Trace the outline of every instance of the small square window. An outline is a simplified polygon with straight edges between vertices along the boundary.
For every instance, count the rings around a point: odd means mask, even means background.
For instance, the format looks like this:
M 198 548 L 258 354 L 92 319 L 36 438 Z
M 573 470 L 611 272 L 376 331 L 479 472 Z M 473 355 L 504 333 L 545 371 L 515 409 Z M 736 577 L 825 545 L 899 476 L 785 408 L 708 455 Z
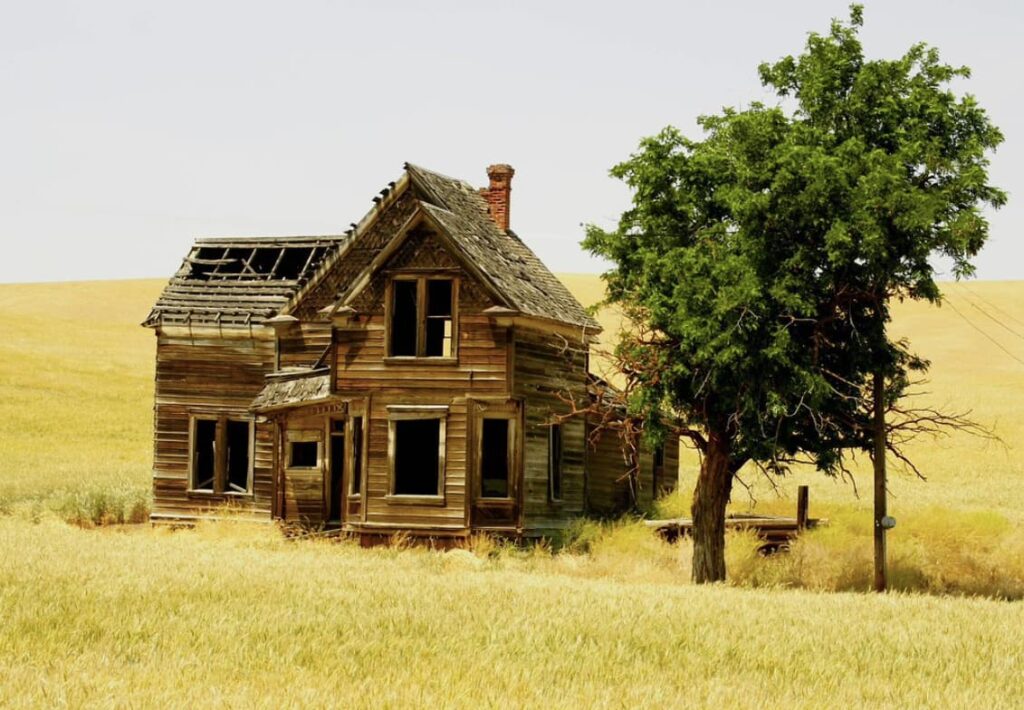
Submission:
M 289 468 L 316 468 L 318 465 L 319 444 L 315 441 L 297 441 L 290 443 L 289 464 Z

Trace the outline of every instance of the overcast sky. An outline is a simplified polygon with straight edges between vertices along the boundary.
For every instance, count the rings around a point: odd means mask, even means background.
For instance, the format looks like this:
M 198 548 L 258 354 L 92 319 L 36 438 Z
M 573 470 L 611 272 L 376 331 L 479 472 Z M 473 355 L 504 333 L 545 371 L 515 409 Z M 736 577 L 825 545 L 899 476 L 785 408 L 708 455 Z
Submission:
M 580 251 L 581 222 L 613 223 L 630 196 L 606 171 L 634 149 L 638 140 L 670 123 L 695 136 L 697 115 L 768 97 L 755 75 L 757 63 L 800 51 L 808 30 L 826 31 L 830 17 L 847 15 L 847 1 L 729 2 L 332 2 L 62 2 L 1 0 L 0 25 L 0 282 L 170 276 L 197 235 L 337 234 L 366 213 L 372 197 L 410 161 L 482 185 L 489 162 L 514 165 L 512 226 L 555 271 L 600 271 L 600 265 Z M 975 94 L 1007 138 L 991 164 L 992 181 L 1010 192 L 1010 205 L 992 216 L 992 237 L 977 263 L 983 279 L 1024 279 L 1024 138 L 1021 130 L 1024 113 L 1024 5 L 1016 2 L 869 2 L 862 35 L 869 57 L 894 57 L 919 40 L 937 45 L 948 62 L 972 66 L 975 75 L 963 87 Z

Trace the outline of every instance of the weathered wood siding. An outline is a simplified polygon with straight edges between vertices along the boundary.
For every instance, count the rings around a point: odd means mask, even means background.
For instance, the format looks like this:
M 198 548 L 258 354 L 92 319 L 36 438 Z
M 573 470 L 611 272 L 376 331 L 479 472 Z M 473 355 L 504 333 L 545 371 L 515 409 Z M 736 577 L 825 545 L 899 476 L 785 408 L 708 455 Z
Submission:
M 624 478 L 627 468 L 618 433 L 610 430 L 598 432 L 596 444 L 588 445 L 586 460 L 587 492 L 587 511 L 604 516 L 627 509 L 630 505 L 629 482 Z
M 190 415 L 225 415 L 244 418 L 249 416 L 248 406 L 263 386 L 265 374 L 273 370 L 275 356 L 272 332 L 256 330 L 249 336 L 248 331 L 218 335 L 216 331 L 193 335 L 167 335 L 158 331 L 156 367 L 154 421 L 153 519 L 186 518 L 209 514 L 226 503 L 246 513 L 261 517 L 269 517 L 272 503 L 274 446 L 272 424 L 256 422 L 255 427 L 252 495 L 221 495 L 189 491 L 189 433 Z
M 347 326 L 334 330 L 334 391 L 341 397 L 369 396 L 368 426 L 368 453 L 362 526 L 367 530 L 395 530 L 465 532 L 468 522 L 468 400 L 472 398 L 509 398 L 508 371 L 509 329 L 496 325 L 481 312 L 494 303 L 430 234 L 422 232 L 412 235 L 385 266 L 389 273 L 410 269 L 444 269 L 445 275 L 459 279 L 455 332 L 458 337 L 456 362 L 429 362 L 419 359 L 402 361 L 386 359 L 385 273 L 377 277 L 353 304 L 359 315 Z M 388 500 L 389 486 L 388 438 L 390 405 L 447 405 L 443 504 L 412 504 L 406 501 Z
M 549 426 L 552 422 L 552 415 L 569 411 L 569 406 L 561 397 L 570 397 L 585 407 L 586 389 L 586 357 L 580 347 L 569 347 L 566 340 L 554 335 L 518 326 L 514 333 L 513 356 L 513 395 L 524 400 L 523 483 L 523 527 L 525 531 L 537 533 L 564 527 L 572 518 L 584 513 L 584 476 L 585 422 L 581 416 L 568 419 L 562 423 L 562 499 L 554 502 L 550 495 L 548 464 L 549 450 Z
M 325 478 L 327 462 L 327 447 L 326 428 L 329 419 L 323 415 L 304 416 L 298 414 L 282 417 L 282 449 L 279 459 L 284 472 L 284 496 L 282 516 L 286 521 L 316 526 L 323 521 L 325 497 Z M 316 468 L 293 469 L 288 467 L 287 454 L 288 440 L 293 433 L 313 434 L 319 446 L 318 464 Z
M 279 338 L 278 344 L 280 368 L 311 367 L 323 356 L 326 349 L 330 346 L 332 337 L 332 328 L 330 322 L 301 322 L 286 330 Z
M 601 433 L 595 446 L 587 447 L 587 506 L 589 512 L 602 515 L 618 513 L 628 509 L 633 504 L 629 481 L 626 475 L 627 467 L 618 433 L 610 430 Z M 641 447 L 639 474 L 636 487 L 636 498 L 640 508 L 649 508 L 654 500 L 675 490 L 678 484 L 679 472 L 679 439 L 668 439 L 664 445 L 664 465 L 655 485 L 654 456 L 646 446 Z

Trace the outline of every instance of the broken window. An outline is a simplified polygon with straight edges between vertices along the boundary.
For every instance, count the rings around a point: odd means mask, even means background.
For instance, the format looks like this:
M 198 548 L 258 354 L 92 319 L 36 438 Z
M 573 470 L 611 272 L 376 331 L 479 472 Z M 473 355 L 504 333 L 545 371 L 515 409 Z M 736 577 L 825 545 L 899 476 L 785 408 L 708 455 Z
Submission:
M 329 521 L 340 521 L 342 517 L 342 492 L 345 457 L 345 420 L 341 419 L 331 420 L 331 425 L 329 441 L 330 445 L 330 470 L 329 493 L 327 516 Z
M 392 292 L 390 330 L 390 355 L 401 357 L 454 357 L 454 285 L 453 279 L 403 278 L 392 281 Z
M 360 415 L 352 418 L 352 471 L 350 485 L 350 493 L 358 496 L 361 492 L 362 464 L 363 419 Z
M 212 493 L 249 493 L 251 489 L 251 470 L 252 424 L 249 420 L 203 417 L 193 418 L 191 437 L 191 471 L 190 490 Z
M 558 501 L 562 499 L 562 456 L 563 452 L 562 437 L 562 428 L 560 424 L 554 424 L 549 427 L 548 450 L 548 465 L 549 491 L 551 500 Z
M 318 465 L 319 444 L 315 441 L 294 441 L 290 443 L 288 463 L 289 468 L 316 468 Z
M 399 419 L 391 421 L 393 462 L 393 479 L 392 494 L 399 495 L 437 496 L 441 494 L 441 461 L 440 450 L 442 439 L 442 420 L 438 418 Z
M 486 498 L 508 498 L 510 494 L 509 474 L 511 469 L 510 460 L 511 449 L 509 445 L 510 421 L 504 418 L 484 418 L 482 422 L 480 462 L 480 496 Z
M 250 423 L 246 421 L 227 420 L 226 425 L 226 480 L 225 491 L 245 493 L 249 490 L 250 456 Z
M 193 445 L 192 489 L 213 491 L 215 486 L 216 470 L 216 440 L 217 420 L 205 419 L 194 419 Z
M 427 284 L 426 343 L 425 355 L 433 357 L 451 357 L 453 353 L 452 346 L 452 281 L 447 279 L 428 279 Z
M 418 281 L 413 280 L 394 280 L 393 285 L 393 296 L 391 326 L 391 356 L 415 356 L 417 352 L 417 315 L 418 311 L 417 300 Z

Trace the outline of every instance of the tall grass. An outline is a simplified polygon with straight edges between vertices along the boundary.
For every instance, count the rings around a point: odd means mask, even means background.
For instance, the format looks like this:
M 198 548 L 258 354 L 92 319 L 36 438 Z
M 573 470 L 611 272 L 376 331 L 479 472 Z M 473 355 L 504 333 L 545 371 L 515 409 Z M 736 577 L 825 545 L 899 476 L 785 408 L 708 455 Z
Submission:
M 1013 707 L 1023 695 L 1024 607 L 1015 604 L 937 597 L 856 595 L 693 587 L 635 579 L 629 583 L 571 573 L 565 566 L 581 557 L 540 551 L 480 558 L 464 551 L 362 550 L 351 543 L 287 542 L 270 526 L 239 523 L 203 525 L 193 531 L 125 533 L 113 529 L 85 531 L 45 520 L 35 526 L 9 517 L 0 519 L 0 549 L 19 551 L 0 558 L 0 707 L 162 706 L 609 707 L 637 706 L 796 707 L 887 705 L 902 707 Z

